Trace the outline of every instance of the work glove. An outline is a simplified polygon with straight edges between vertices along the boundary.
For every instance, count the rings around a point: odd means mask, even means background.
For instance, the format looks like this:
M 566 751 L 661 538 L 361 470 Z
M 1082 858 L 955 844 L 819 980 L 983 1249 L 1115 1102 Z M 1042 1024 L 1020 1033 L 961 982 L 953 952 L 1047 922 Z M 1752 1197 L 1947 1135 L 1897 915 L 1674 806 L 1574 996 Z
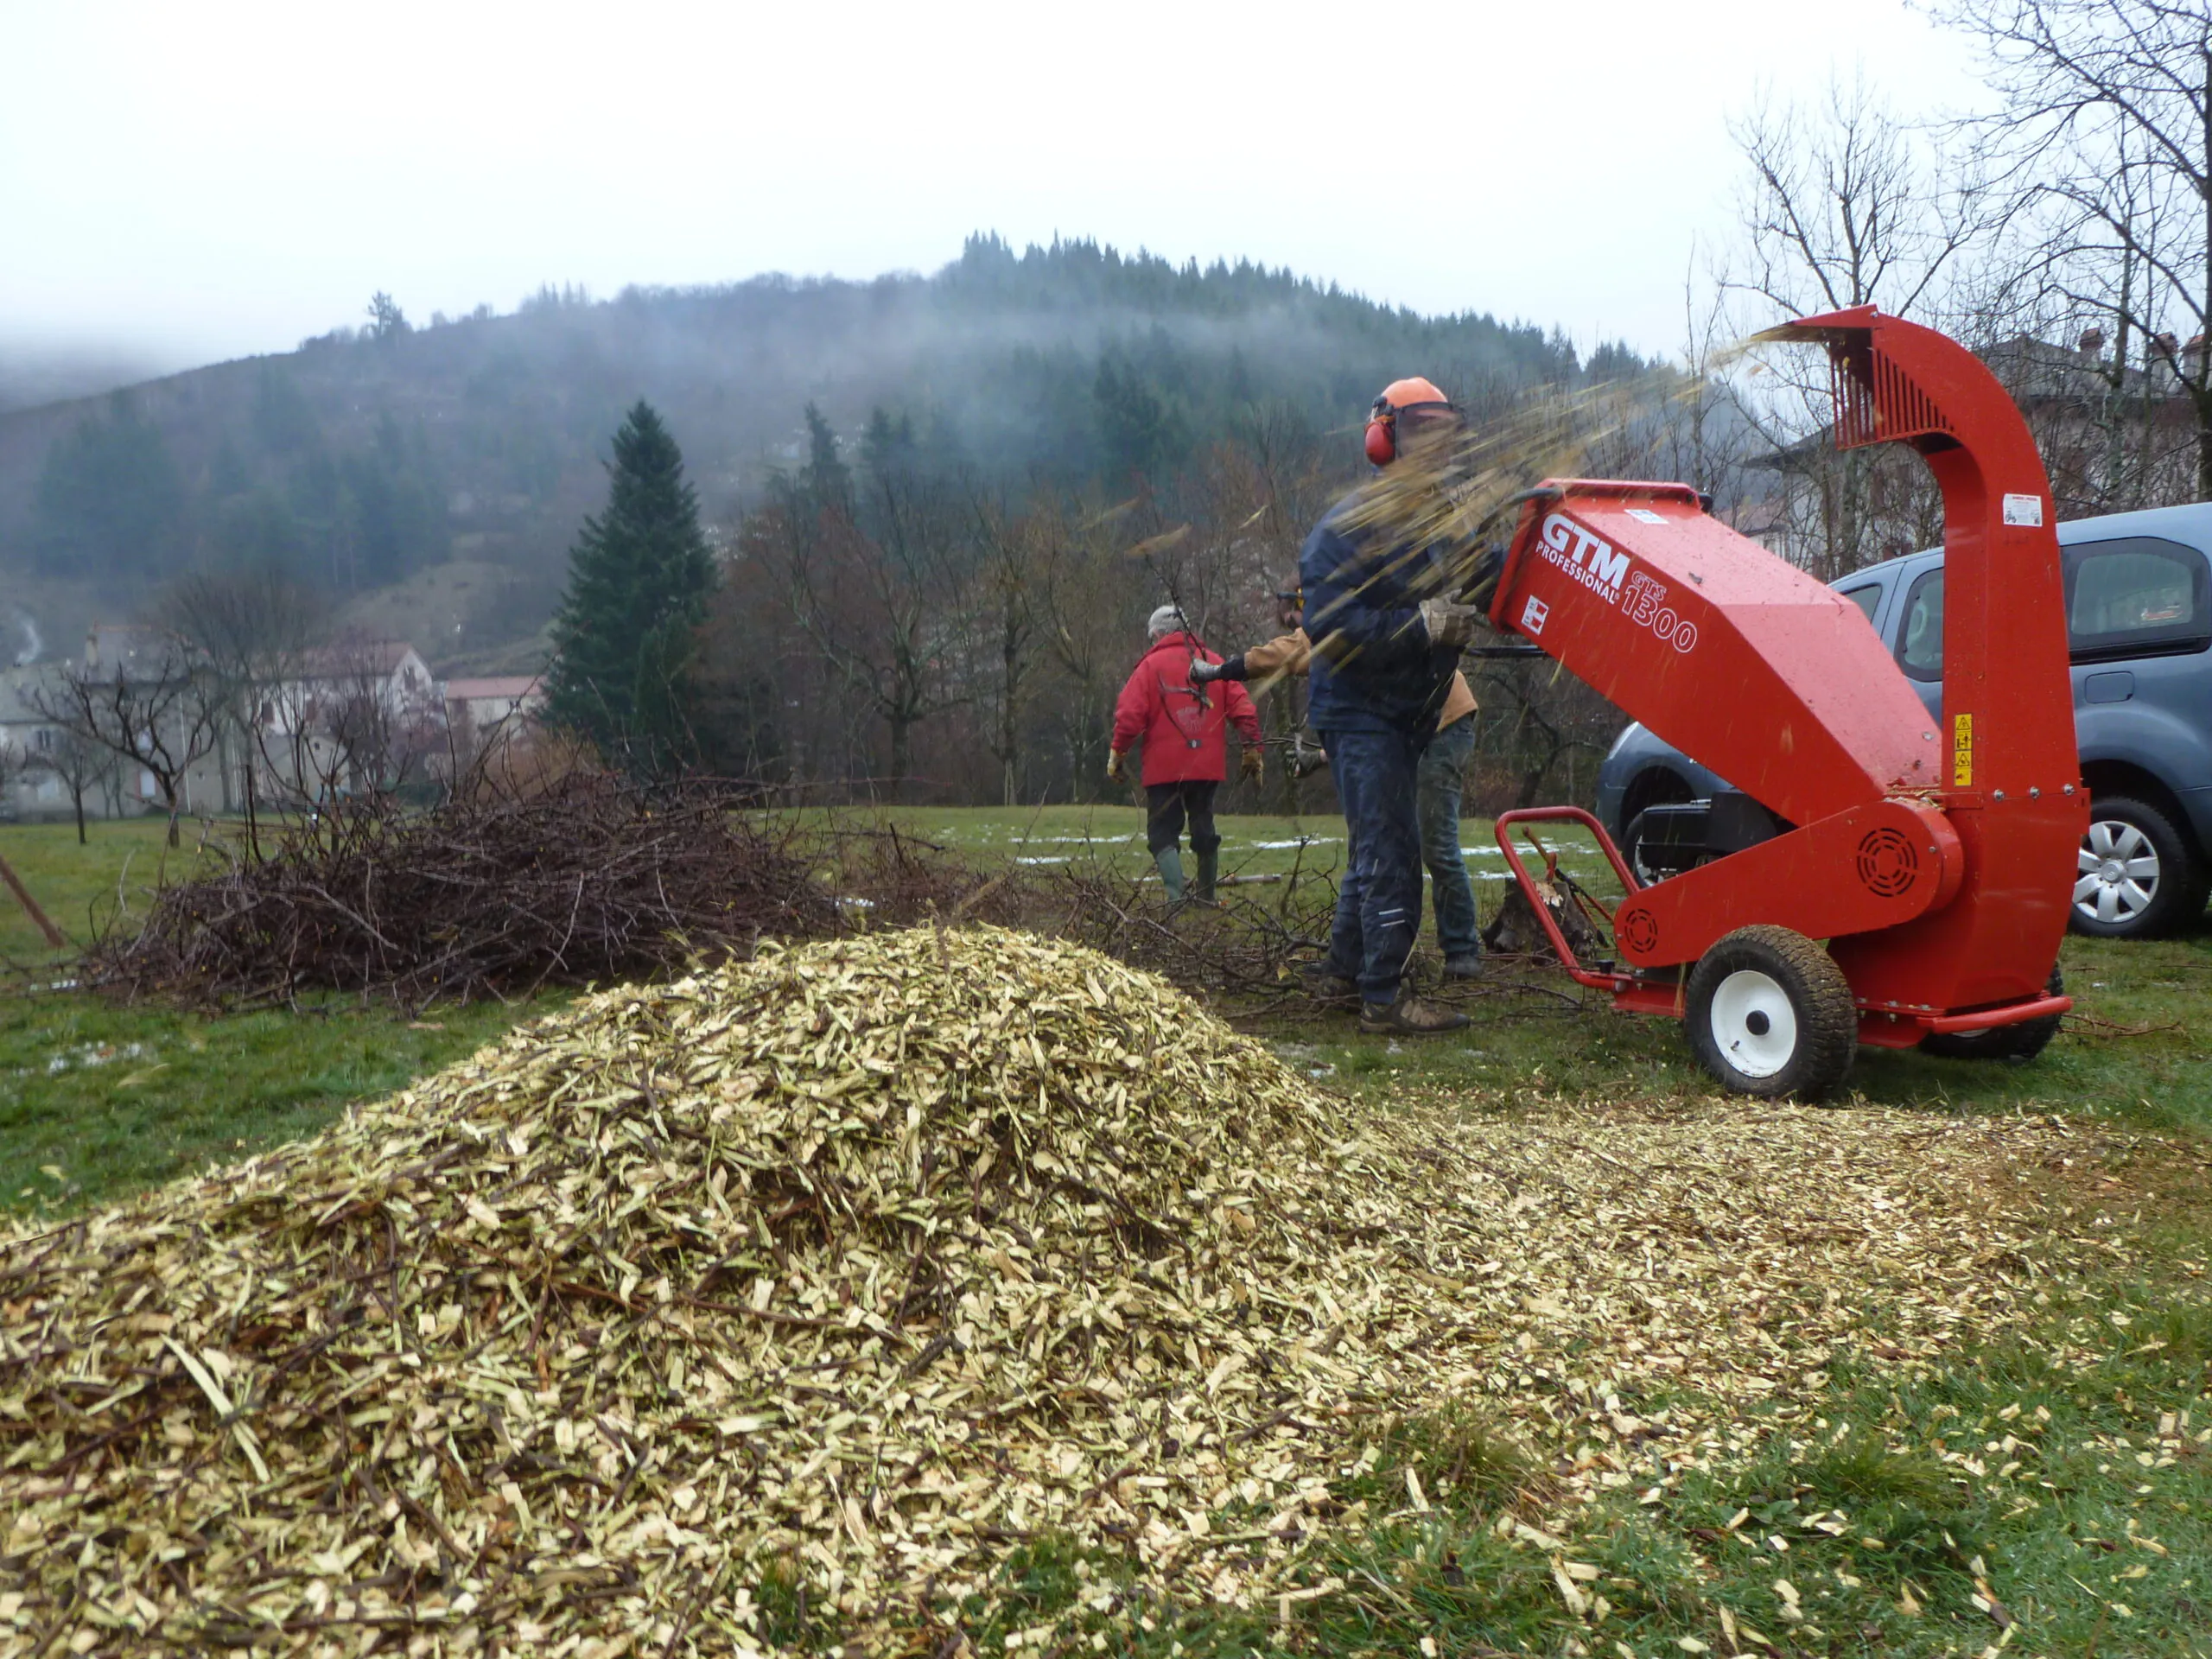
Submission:
M 1224 664 L 1211 663 L 1200 659 L 1194 659 L 1189 665 L 1189 678 L 1195 684 L 1209 683 L 1223 677 Z
M 1452 603 L 1438 598 L 1422 601 L 1419 608 L 1422 624 L 1432 645 L 1461 650 L 1472 642 L 1478 626 L 1484 620 L 1485 613 L 1478 607 Z
M 1119 784 L 1125 781 L 1125 772 L 1124 769 L 1125 752 L 1116 749 L 1110 749 L 1105 769 L 1105 776 L 1109 782 Z
M 1240 764 L 1242 776 L 1255 785 L 1262 781 L 1263 775 L 1263 753 L 1258 747 L 1248 745 L 1243 748 Z

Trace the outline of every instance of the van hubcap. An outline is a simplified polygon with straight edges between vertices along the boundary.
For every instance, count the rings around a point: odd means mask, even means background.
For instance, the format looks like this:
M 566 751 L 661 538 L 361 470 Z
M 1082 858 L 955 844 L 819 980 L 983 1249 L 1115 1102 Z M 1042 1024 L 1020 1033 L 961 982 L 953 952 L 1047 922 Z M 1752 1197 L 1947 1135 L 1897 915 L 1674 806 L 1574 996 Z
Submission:
M 2072 898 L 2076 909 L 2083 917 L 2107 925 L 2133 921 L 2154 901 L 2160 875 L 2158 857 L 2149 838 L 2136 826 L 2121 819 L 2094 822 L 2084 837 L 2077 861 L 2077 880 Z

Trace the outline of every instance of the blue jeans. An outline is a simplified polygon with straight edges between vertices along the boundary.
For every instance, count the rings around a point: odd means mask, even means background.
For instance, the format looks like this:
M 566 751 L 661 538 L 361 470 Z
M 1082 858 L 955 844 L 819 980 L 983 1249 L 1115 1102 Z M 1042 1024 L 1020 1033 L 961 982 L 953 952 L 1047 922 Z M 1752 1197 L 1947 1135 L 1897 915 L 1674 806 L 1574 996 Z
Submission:
M 1427 733 L 1409 737 L 1400 733 L 1320 732 L 1348 828 L 1348 862 L 1338 899 L 1328 957 L 1329 971 L 1357 980 L 1363 1000 L 1372 1004 L 1393 1002 L 1417 938 L 1421 910 L 1421 847 L 1416 802 L 1416 779 Z
M 1422 857 L 1430 874 L 1439 944 L 1446 960 L 1479 956 L 1478 914 L 1471 884 L 1461 852 L 1459 818 L 1464 774 L 1475 744 L 1475 720 L 1467 716 L 1437 733 L 1422 753 L 1417 772 L 1417 802 Z

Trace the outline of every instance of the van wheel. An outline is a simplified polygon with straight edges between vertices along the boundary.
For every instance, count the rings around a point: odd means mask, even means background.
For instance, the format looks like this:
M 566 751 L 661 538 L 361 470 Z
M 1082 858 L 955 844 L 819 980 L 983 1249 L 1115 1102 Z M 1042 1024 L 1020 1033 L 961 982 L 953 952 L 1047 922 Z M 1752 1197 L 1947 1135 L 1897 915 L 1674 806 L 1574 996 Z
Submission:
M 1692 1049 L 1701 1065 L 1730 1091 L 1758 1096 L 1817 1099 L 1843 1083 L 1855 1055 L 1859 1025 L 1855 999 L 1841 970 L 1821 945 L 1783 926 L 1759 925 L 1737 930 L 1722 938 L 1698 961 L 1688 981 L 1684 1025 Z
M 2075 932 L 2093 937 L 2123 938 L 2153 937 L 2186 924 L 2202 912 L 2207 895 L 2207 874 L 2202 861 L 2163 810 L 2134 798 L 2113 796 L 2093 799 L 2089 824 L 2080 849 L 2069 924 Z
M 1648 886 L 1663 879 L 1672 872 L 1648 869 L 1641 856 L 1644 810 L 1651 806 L 1686 804 L 1696 798 L 1687 784 L 1673 772 L 1661 766 L 1641 774 L 1625 795 L 1618 844 L 1624 859 L 1642 882 Z

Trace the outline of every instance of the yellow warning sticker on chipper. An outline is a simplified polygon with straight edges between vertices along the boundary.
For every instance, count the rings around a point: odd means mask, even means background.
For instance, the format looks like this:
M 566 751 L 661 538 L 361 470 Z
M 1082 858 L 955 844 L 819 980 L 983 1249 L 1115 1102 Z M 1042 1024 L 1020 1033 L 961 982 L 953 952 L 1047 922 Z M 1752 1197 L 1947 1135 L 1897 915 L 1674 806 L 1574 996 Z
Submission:
M 1973 716 L 1967 712 L 1954 715 L 1953 770 L 1953 786 L 1960 788 L 1971 787 L 1973 781 L 1973 760 L 1974 755 Z

